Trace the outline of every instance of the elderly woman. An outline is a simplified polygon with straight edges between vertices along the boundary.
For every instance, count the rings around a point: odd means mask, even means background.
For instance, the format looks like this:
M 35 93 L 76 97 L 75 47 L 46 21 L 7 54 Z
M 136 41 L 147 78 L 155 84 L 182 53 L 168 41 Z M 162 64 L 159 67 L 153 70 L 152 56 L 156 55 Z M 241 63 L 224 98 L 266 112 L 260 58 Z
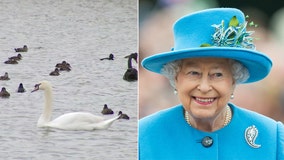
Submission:
M 246 30 L 247 23 L 244 15 L 240 10 L 232 8 L 216 8 L 205 10 L 188 15 L 181 18 L 175 23 L 173 29 L 174 31 L 175 45 L 172 51 L 158 54 L 145 58 L 142 62 L 142 66 L 150 71 L 161 74 L 168 78 L 176 93 L 180 100 L 181 104 L 143 118 L 139 122 L 139 159 L 143 160 L 174 159 L 206 160 L 251 159 L 273 159 L 277 160 L 284 159 L 284 127 L 281 122 L 277 122 L 269 118 L 259 114 L 239 107 L 229 102 L 234 96 L 234 91 L 237 84 L 256 82 L 264 78 L 269 74 L 272 64 L 271 60 L 267 56 L 260 52 L 256 51 L 251 36 L 252 32 Z

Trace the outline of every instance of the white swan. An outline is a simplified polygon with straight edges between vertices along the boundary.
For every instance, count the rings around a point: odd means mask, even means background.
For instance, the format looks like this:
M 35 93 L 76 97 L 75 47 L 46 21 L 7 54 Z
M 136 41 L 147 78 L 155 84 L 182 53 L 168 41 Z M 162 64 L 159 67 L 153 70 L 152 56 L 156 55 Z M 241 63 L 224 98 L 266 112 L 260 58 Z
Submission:
M 109 119 L 105 120 L 103 117 L 97 116 L 87 112 L 76 112 L 64 114 L 51 121 L 52 110 L 52 89 L 51 84 L 47 81 L 41 81 L 40 83 L 36 84 L 34 89 L 32 92 L 40 90 L 44 90 L 45 98 L 45 104 L 44 109 L 42 114 L 38 120 L 37 126 L 40 127 L 48 127 L 60 129 L 65 130 L 89 130 L 102 129 L 106 129 L 110 127 L 113 122 L 121 117 L 121 114 L 111 119 Z

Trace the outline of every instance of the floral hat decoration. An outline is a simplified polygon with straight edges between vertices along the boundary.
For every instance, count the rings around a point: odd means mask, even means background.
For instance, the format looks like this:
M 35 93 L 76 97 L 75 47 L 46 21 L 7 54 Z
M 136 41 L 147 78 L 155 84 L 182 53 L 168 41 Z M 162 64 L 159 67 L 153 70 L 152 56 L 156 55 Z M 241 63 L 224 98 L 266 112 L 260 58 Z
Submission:
M 172 61 L 188 58 L 200 58 L 204 57 L 225 58 L 237 60 L 248 69 L 250 76 L 244 83 L 248 83 L 255 82 L 264 78 L 269 74 L 272 66 L 272 61 L 263 53 L 256 51 L 256 47 L 253 43 L 253 36 L 252 38 L 253 31 L 247 31 L 247 21 L 245 21 L 245 17 L 242 11 L 234 8 L 215 8 L 213 9 L 209 9 L 193 13 L 185 16 L 176 21 L 177 22 L 173 25 L 174 39 L 174 47 L 172 51 L 156 54 L 145 58 L 142 62 L 142 66 L 146 69 L 153 72 L 161 74 L 161 70 L 164 65 Z

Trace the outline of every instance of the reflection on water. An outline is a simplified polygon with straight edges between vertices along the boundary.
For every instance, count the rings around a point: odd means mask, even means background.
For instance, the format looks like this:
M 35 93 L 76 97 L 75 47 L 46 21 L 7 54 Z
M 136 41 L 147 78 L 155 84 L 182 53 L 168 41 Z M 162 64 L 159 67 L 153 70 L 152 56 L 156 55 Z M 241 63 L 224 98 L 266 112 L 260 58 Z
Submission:
M 0 136 L 1 141 L 0 152 L 0 159 L 65 159 L 136 159 L 137 151 L 137 106 L 137 82 L 127 82 L 122 79 L 123 75 L 127 68 L 127 60 L 123 57 L 133 52 L 137 52 L 136 17 L 137 8 L 136 1 L 130 0 L 123 1 L 101 0 L 94 1 L 90 0 L 79 1 L 75 0 L 48 0 L 44 1 L 28 0 L 23 1 L 17 0 L 5 0 L 0 2 L 0 30 L 0 75 L 8 72 L 11 79 L 7 81 L 0 81 L 0 88 L 5 87 L 12 95 L 7 99 L 0 98 L 0 125 L 1 129 Z M 53 86 L 53 118 L 68 112 L 85 111 L 99 115 L 105 103 L 118 114 L 119 109 L 130 116 L 130 120 L 117 120 L 108 130 L 82 131 L 66 131 L 51 129 L 37 128 L 36 124 L 44 106 L 44 99 L 42 90 L 31 94 L 32 87 L 41 80 L 49 80 Z M 13 48 L 22 47 L 25 43 L 30 50 L 22 53 L 23 57 L 19 64 L 13 65 L 2 63 L 9 57 L 17 55 Z M 60 72 L 60 76 L 49 76 L 50 72 L 54 70 L 56 64 L 65 60 L 71 64 L 72 68 L 71 72 Z M 28 92 L 22 93 L 16 93 L 17 88 L 21 82 Z M 114 61 L 105 60 L 100 62 L 100 58 L 107 57 L 110 53 L 114 53 Z M 108 115 L 104 118 L 110 118 L 117 115 Z

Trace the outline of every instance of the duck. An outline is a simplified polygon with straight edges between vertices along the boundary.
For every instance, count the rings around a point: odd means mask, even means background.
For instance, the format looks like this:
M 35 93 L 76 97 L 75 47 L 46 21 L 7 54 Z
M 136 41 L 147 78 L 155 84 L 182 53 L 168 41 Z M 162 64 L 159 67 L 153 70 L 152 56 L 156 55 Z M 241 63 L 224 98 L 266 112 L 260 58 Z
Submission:
M 69 71 L 67 72 L 71 71 L 71 68 L 67 66 L 63 66 L 58 69 L 61 71 Z
M 17 60 L 13 59 L 9 59 L 3 63 L 7 64 L 18 64 Z
M 15 52 L 27 52 L 28 50 L 28 49 L 27 45 L 24 45 L 23 48 L 14 48 Z
M 114 113 L 112 109 L 108 108 L 107 104 L 104 104 L 103 110 L 101 112 L 103 115 L 112 114 Z
M 8 59 L 13 59 L 17 61 L 21 60 L 22 59 L 22 55 L 20 54 L 16 55 L 18 56 L 9 57 Z
M 4 72 L 6 73 L 2 76 L 0 76 L 0 80 L 10 80 L 8 73 L 9 72 Z
M 71 69 L 71 65 L 68 63 L 66 62 L 68 61 L 63 60 L 62 63 L 58 63 L 54 66 L 58 68 L 63 67 L 70 67 Z
M 58 68 L 55 68 L 55 70 L 49 73 L 51 74 L 48 75 L 53 76 L 59 76 L 60 75 L 59 70 Z
M 99 59 L 102 60 L 114 60 L 114 55 L 112 53 L 108 55 L 110 56 L 108 57 Z
M 7 91 L 5 87 L 2 87 L 0 94 L 0 97 L 5 98 L 9 98 L 10 97 L 10 93 Z
M 118 114 L 119 115 L 121 115 L 120 119 L 124 119 L 129 120 L 130 119 L 128 115 L 123 113 L 121 112 L 123 111 L 119 111 Z
M 49 81 L 43 80 L 36 84 L 35 83 L 34 89 L 30 92 L 35 92 L 41 90 L 45 91 L 44 92 L 44 96 L 45 100 L 44 107 L 43 111 L 39 118 L 37 123 L 37 127 L 44 128 L 52 128 L 64 130 L 83 130 L 90 131 L 95 130 L 108 129 L 113 123 L 115 121 L 121 117 L 121 115 L 118 115 L 112 118 L 108 119 L 106 119 L 103 117 L 95 115 L 89 112 L 73 112 L 64 114 L 52 120 L 51 120 L 53 108 L 52 110 L 52 100 L 53 102 L 52 96 L 53 96 L 51 83 Z
M 132 60 L 133 58 L 136 62 L 137 64 L 137 58 L 138 54 L 136 53 L 137 52 L 133 53 L 128 56 L 125 57 L 128 58 L 128 68 L 124 74 L 123 79 L 130 82 L 135 81 L 137 81 L 138 77 L 138 73 L 137 69 L 133 68 L 132 65 Z
M 71 71 L 71 65 L 65 61 L 62 61 L 62 63 L 58 63 L 54 66 L 57 68 L 59 68 L 60 71 Z
M 25 88 L 24 88 L 22 83 L 20 83 L 18 87 L 17 93 L 18 91 L 18 93 L 22 93 L 26 92 Z

